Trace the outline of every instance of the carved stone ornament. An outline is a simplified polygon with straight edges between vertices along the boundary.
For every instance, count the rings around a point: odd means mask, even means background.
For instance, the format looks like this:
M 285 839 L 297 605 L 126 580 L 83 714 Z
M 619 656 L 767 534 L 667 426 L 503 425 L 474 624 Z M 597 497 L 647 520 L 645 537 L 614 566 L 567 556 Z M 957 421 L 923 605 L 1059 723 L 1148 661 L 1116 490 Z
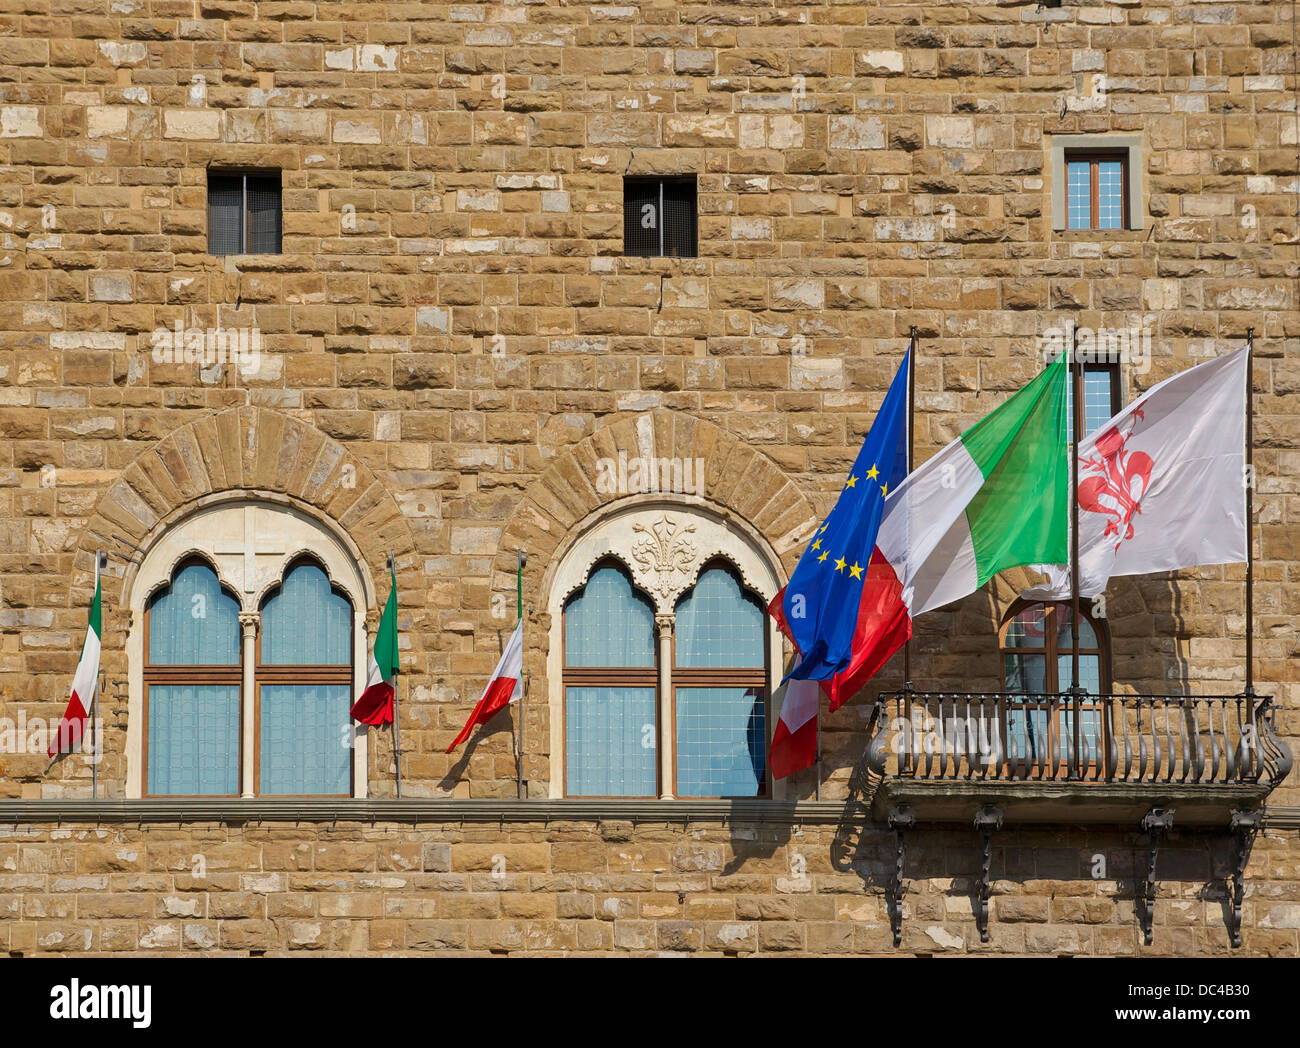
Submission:
M 697 544 L 688 537 L 696 531 L 696 526 L 664 513 L 648 524 L 633 523 L 633 532 L 637 536 L 629 552 L 636 565 L 635 573 L 639 584 L 658 599 L 660 606 L 671 607 L 677 597 L 694 582 L 700 562 L 700 554 Z

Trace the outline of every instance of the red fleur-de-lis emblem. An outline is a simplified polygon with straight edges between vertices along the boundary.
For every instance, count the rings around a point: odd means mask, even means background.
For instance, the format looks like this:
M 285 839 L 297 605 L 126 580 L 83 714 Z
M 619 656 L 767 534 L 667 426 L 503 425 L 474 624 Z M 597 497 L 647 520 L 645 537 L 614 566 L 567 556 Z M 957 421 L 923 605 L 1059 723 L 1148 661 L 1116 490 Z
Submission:
M 1117 535 L 1115 546 L 1117 552 L 1122 542 L 1135 536 L 1133 518 L 1141 512 L 1141 501 L 1148 490 L 1154 463 L 1150 456 L 1141 451 L 1126 452 L 1126 443 L 1145 416 L 1139 407 L 1130 413 L 1128 433 L 1121 433 L 1117 426 L 1103 430 L 1096 439 L 1093 454 L 1080 457 L 1079 467 L 1082 478 L 1079 484 L 1079 504 L 1081 509 L 1108 516 L 1103 536 Z

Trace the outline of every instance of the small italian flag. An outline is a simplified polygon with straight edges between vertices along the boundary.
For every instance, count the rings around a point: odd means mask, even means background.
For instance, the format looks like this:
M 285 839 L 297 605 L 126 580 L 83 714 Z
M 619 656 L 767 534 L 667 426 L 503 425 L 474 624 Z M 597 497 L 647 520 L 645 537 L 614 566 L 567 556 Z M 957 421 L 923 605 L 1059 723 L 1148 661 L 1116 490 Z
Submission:
M 368 668 L 366 687 L 351 709 L 351 718 L 374 727 L 393 724 L 395 704 L 395 680 L 399 670 L 395 568 L 390 564 L 390 592 L 382 614 Z
M 523 620 L 520 619 L 505 648 L 482 696 L 462 730 L 447 749 L 448 754 L 467 739 L 476 725 L 486 723 L 499 711 L 520 698 L 522 691 L 522 662 Z
M 98 553 L 96 553 L 94 596 L 90 612 L 88 628 L 79 662 L 73 678 L 71 695 L 66 710 L 46 751 L 51 760 L 62 754 L 76 752 L 85 732 L 94 703 L 98 684 L 102 629 L 101 600 L 101 588 Z

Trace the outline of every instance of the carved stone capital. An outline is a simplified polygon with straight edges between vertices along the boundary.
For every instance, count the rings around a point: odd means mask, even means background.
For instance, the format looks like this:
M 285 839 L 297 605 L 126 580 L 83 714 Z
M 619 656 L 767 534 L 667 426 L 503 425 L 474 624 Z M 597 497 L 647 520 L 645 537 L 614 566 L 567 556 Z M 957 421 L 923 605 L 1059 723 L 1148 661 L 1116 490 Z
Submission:
M 672 633 L 675 623 L 675 614 L 671 613 L 655 614 L 655 625 L 657 633 L 661 636 Z
M 238 616 L 243 636 L 246 638 L 256 636 L 260 623 L 260 612 L 240 612 Z

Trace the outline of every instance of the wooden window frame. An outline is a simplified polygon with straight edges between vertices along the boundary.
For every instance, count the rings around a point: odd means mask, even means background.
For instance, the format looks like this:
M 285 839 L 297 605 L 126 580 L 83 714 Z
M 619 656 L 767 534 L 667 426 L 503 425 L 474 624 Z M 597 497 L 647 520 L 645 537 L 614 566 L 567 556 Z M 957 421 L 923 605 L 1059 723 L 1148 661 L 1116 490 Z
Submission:
M 167 583 L 149 596 L 145 606 L 143 638 L 142 777 L 141 796 L 188 797 L 241 797 L 242 780 L 244 723 L 243 666 L 243 645 L 241 632 L 236 631 L 237 661 L 230 665 L 152 665 L 150 660 L 152 607 L 155 600 L 173 586 L 178 573 L 195 564 L 208 568 L 217 579 L 220 590 L 233 598 L 238 606 L 238 597 L 222 583 L 214 565 L 204 556 L 194 555 L 185 558 L 175 566 Z M 234 685 L 237 691 L 239 716 L 237 724 L 236 787 L 234 794 L 165 794 L 151 795 L 149 791 L 149 714 L 151 685 L 168 686 L 187 685 Z
M 178 564 L 166 586 L 159 588 L 146 604 L 143 635 L 144 653 L 143 679 L 142 796 L 191 797 L 243 797 L 244 734 L 247 700 L 243 684 L 244 647 L 242 629 L 237 637 L 238 661 L 230 666 L 154 666 L 150 664 L 150 637 L 153 600 L 172 585 L 179 570 L 199 563 L 217 575 L 219 587 L 239 604 L 238 597 L 222 584 L 213 564 L 202 555 L 192 555 Z M 217 684 L 237 687 L 238 698 L 236 792 L 232 794 L 149 794 L 149 685 L 180 685 L 184 684 Z M 349 746 L 349 792 L 339 794 L 261 794 L 261 689 L 264 684 L 331 684 L 348 686 L 349 695 L 354 684 L 353 665 L 355 639 L 354 608 L 346 593 L 331 583 L 331 590 L 349 601 L 348 663 L 335 665 L 266 665 L 262 663 L 263 630 L 260 617 L 268 602 L 282 589 L 284 580 L 293 569 L 305 563 L 316 565 L 329 576 L 324 565 L 310 555 L 302 555 L 286 565 L 278 583 L 265 594 L 259 606 L 259 623 L 256 635 L 252 701 L 253 779 L 250 792 L 253 797 L 266 796 L 280 798 L 345 798 L 354 795 L 356 747 Z
M 663 789 L 662 746 L 671 746 L 672 797 L 679 798 L 677 738 L 666 739 L 660 682 L 660 648 L 657 634 L 652 634 L 653 664 L 649 667 L 571 667 L 567 661 L 567 622 L 561 622 L 561 717 L 564 776 L 562 795 L 568 797 L 568 768 L 567 695 L 569 687 L 653 687 L 656 743 L 654 798 L 660 796 Z M 678 667 L 677 662 L 677 630 L 675 621 L 672 632 L 669 680 L 674 726 L 676 721 L 678 687 L 723 687 L 760 689 L 764 707 L 764 746 L 770 743 L 772 710 L 769 671 L 771 656 L 771 636 L 763 617 L 763 665 L 759 667 Z M 701 566 L 695 582 L 710 568 L 721 567 L 735 574 L 743 596 L 756 604 L 766 614 L 761 600 L 747 589 L 735 568 L 726 558 L 714 558 Z M 589 570 L 587 579 L 602 567 L 616 567 L 625 574 L 630 586 L 654 605 L 653 599 L 637 587 L 627 566 L 616 555 L 601 557 Z M 754 799 L 769 799 L 773 792 L 770 762 L 765 759 L 763 782 Z M 640 795 L 582 795 L 583 799 L 643 799 Z M 566 598 L 563 613 L 567 617 L 569 604 L 585 589 L 585 584 Z M 737 798 L 691 796 L 693 800 Z M 678 606 L 689 595 L 694 584 L 677 601 Z
M 692 586 L 677 599 L 677 607 L 687 599 L 706 571 L 716 568 L 727 570 L 735 577 L 743 598 L 754 604 L 762 614 L 763 658 L 760 667 L 680 667 L 677 661 L 678 632 L 675 605 L 671 649 L 672 664 L 670 674 L 673 708 L 673 724 L 677 724 L 677 691 L 679 687 L 716 687 L 758 689 L 764 708 L 764 745 L 767 750 L 771 729 L 771 709 L 768 670 L 771 658 L 770 632 L 767 628 L 766 609 L 762 601 L 747 589 L 734 566 L 724 558 L 718 556 L 702 565 Z M 769 756 L 765 751 L 764 772 L 759 792 L 751 799 L 768 799 L 773 794 Z M 672 738 L 673 797 L 679 798 L 677 738 Z M 691 799 L 739 799 L 732 795 L 706 797 L 692 795 Z
M 1000 716 L 1002 739 L 1010 739 L 1007 712 L 1011 707 L 1012 696 L 1008 689 L 1006 671 L 1006 656 L 1021 654 L 1041 655 L 1044 660 L 1044 694 L 1058 694 L 1065 690 L 1059 678 L 1058 657 L 1070 655 L 1075 648 L 1060 649 L 1057 643 L 1056 615 L 1061 608 L 1072 610 L 1070 601 L 1036 601 L 1017 599 L 1007 611 L 998 632 L 1001 691 L 1008 697 Z M 1039 710 L 1047 712 L 1048 755 L 1044 758 L 1019 757 L 1017 762 L 1037 770 L 1037 778 L 1059 779 L 1067 763 L 1061 755 L 1059 717 L 1063 711 L 1058 708 L 1056 717 L 1045 703 L 1033 701 L 1032 696 L 1015 706 L 1015 711 L 1030 714 Z M 1100 695 L 1109 694 L 1112 689 L 1109 636 L 1104 624 L 1091 615 L 1081 601 L 1079 614 L 1091 627 L 1097 640 L 1096 648 L 1078 647 L 1080 657 L 1094 655 L 1098 657 Z M 1043 647 L 1007 647 L 1006 634 L 1020 613 L 1036 606 L 1045 606 Z M 1102 728 L 1102 746 L 1104 750 L 1111 729 L 1104 716 L 1105 705 L 1083 699 L 1080 706 L 1080 713 L 1097 710 Z M 1097 771 L 1100 766 L 1095 759 L 1084 766 L 1085 771 Z M 1078 646 L 1080 630 L 1073 628 L 1074 646 Z M 1005 764 L 1011 765 L 1008 753 Z
M 1065 232 L 1114 232 L 1131 228 L 1129 201 L 1130 156 L 1127 150 L 1067 149 L 1063 152 L 1065 199 Z M 1119 162 L 1121 166 L 1121 225 L 1116 228 L 1099 228 L 1099 165 L 1103 162 Z M 1086 161 L 1089 165 L 1089 225 L 1077 227 L 1071 225 L 1072 210 L 1069 188 L 1069 165 Z
M 615 800 L 652 799 L 660 796 L 662 789 L 661 755 L 663 742 L 663 719 L 660 715 L 661 699 L 658 672 L 658 640 L 652 618 L 651 633 L 652 663 L 647 667 L 578 667 L 569 665 L 567 657 L 567 618 L 569 605 L 583 593 L 592 576 L 603 568 L 614 567 L 623 573 L 631 589 L 640 594 L 654 607 L 653 599 L 637 587 L 628 566 L 614 555 L 602 557 L 590 566 L 584 584 L 565 599 L 560 632 L 561 648 L 561 716 L 564 777 L 562 792 L 567 798 L 569 765 L 567 703 L 569 687 L 628 687 L 651 688 L 654 692 L 653 704 L 656 746 L 654 762 L 655 786 L 653 795 L 571 795 L 589 799 Z
M 348 792 L 337 794 L 263 794 L 261 790 L 261 690 L 264 684 L 322 684 L 345 685 L 351 694 L 353 685 L 354 611 L 351 600 L 330 580 L 326 566 L 311 555 L 299 555 L 286 565 L 277 584 L 266 592 L 259 605 L 259 625 L 256 633 L 253 696 L 254 728 L 253 795 L 281 798 L 324 797 L 351 797 L 355 773 L 355 746 L 349 746 Z M 348 662 L 340 664 L 263 664 L 262 648 L 265 631 L 263 618 L 267 604 L 282 591 L 285 581 L 291 572 L 306 563 L 320 568 L 331 585 L 331 592 L 343 597 L 349 605 L 348 622 L 349 626 L 347 646 Z

